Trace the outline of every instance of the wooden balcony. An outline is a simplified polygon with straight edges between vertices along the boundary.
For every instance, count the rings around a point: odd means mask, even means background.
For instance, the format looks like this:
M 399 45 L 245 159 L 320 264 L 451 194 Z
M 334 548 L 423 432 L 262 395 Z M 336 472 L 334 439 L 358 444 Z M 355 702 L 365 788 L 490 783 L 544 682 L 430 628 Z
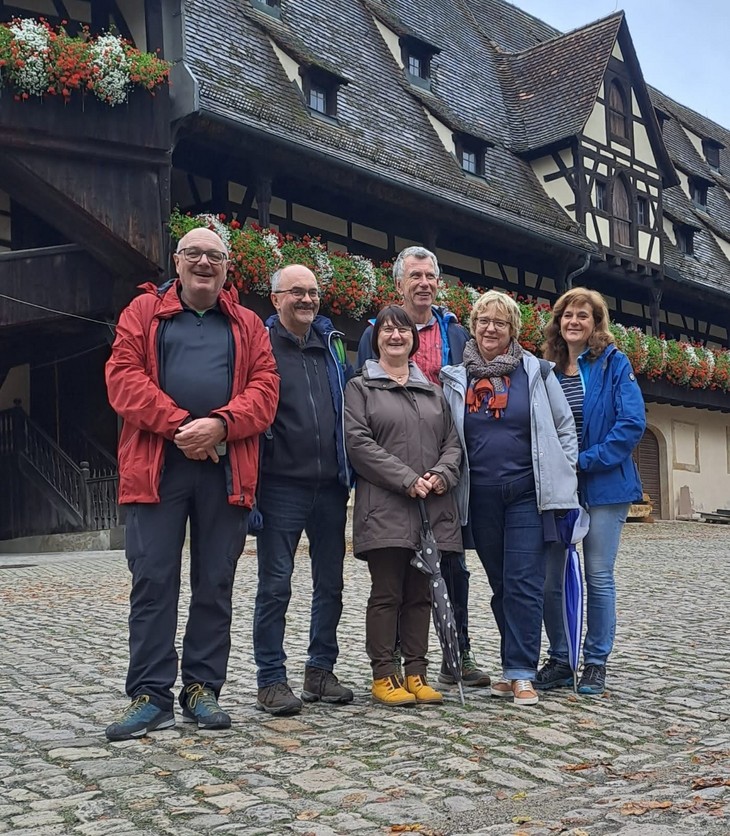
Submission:
M 145 90 L 133 90 L 127 103 L 112 108 L 89 95 L 74 95 L 67 104 L 55 97 L 17 101 L 6 91 L 0 95 L 0 187 L 14 200 L 62 234 L 67 240 L 80 244 L 114 274 L 136 280 L 155 276 L 166 261 L 164 223 L 169 213 L 169 182 L 171 138 L 169 116 L 169 90 L 164 86 L 153 96 Z
M 77 245 L 65 245 L 53 247 L 0 253 L 0 294 L 24 301 L 20 303 L 0 297 L 0 327 L 32 325 L 58 319 L 58 315 L 46 309 L 62 311 L 78 316 L 113 315 L 113 277 L 104 271 L 87 252 Z

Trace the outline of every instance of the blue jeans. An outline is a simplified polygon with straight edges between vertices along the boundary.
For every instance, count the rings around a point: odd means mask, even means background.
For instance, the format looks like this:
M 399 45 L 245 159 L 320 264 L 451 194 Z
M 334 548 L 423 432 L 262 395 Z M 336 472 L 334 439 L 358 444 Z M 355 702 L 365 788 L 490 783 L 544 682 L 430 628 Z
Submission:
M 343 569 L 348 490 L 336 482 L 321 484 L 303 484 L 263 477 L 259 493 L 259 507 L 263 516 L 263 529 L 257 536 L 258 588 L 255 604 L 253 638 L 258 686 L 263 687 L 287 680 L 285 664 L 287 658 L 283 648 L 286 614 L 291 596 L 291 581 L 294 565 L 294 556 L 303 531 L 308 535 L 313 586 L 307 665 L 329 671 L 333 670 L 339 651 L 336 634 L 342 610 Z
M 630 503 L 623 503 L 589 507 L 590 521 L 590 531 L 583 541 L 584 570 L 587 601 L 587 629 L 583 647 L 584 664 L 605 665 L 614 643 L 616 623 L 616 594 L 614 570 L 622 530 L 630 507 Z M 551 551 L 546 574 L 544 619 L 550 646 L 548 652 L 550 657 L 568 663 L 567 642 L 562 621 L 562 579 L 565 556 L 565 548 L 556 544 Z
M 541 516 L 538 510 L 533 476 L 529 475 L 505 484 L 490 486 L 470 485 L 470 519 L 476 551 L 485 569 L 492 592 L 491 605 L 501 638 L 501 658 L 504 677 L 508 679 L 535 679 L 540 652 L 544 580 L 548 547 L 545 543 Z

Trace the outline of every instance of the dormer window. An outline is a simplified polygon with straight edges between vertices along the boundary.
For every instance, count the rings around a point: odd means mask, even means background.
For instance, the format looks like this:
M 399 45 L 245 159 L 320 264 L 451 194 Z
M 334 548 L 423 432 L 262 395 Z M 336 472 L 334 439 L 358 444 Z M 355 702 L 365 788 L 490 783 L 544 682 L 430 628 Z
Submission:
M 703 139 L 702 142 L 703 152 L 709 166 L 714 170 L 719 171 L 720 165 L 720 151 L 723 146 L 719 143 L 710 139 Z
M 703 209 L 707 209 L 707 196 L 708 188 L 706 183 L 702 179 L 690 178 L 689 183 L 690 197 L 696 207 Z
M 460 166 L 465 173 L 476 176 L 483 177 L 485 172 L 485 144 L 474 138 L 465 135 L 461 136 L 455 136 L 455 144 L 456 156 Z
M 691 227 L 682 225 L 675 225 L 674 230 L 676 238 L 677 246 L 680 252 L 690 255 L 694 254 L 694 231 Z
M 280 18 L 281 10 L 281 0 L 251 0 L 252 6 L 257 9 L 271 15 L 273 17 Z
M 609 134 L 612 138 L 627 142 L 630 138 L 630 114 L 629 99 L 623 85 L 615 79 L 610 82 L 608 89 L 608 120 Z
M 433 57 L 439 50 L 434 46 L 410 36 L 404 36 L 400 41 L 402 61 L 409 81 L 426 89 L 430 89 L 431 69 L 431 61 Z
M 302 88 L 307 106 L 313 114 L 317 114 L 327 117 L 335 118 L 337 114 L 337 97 L 339 88 L 343 82 L 342 79 L 318 67 L 310 67 L 299 71 L 302 76 Z

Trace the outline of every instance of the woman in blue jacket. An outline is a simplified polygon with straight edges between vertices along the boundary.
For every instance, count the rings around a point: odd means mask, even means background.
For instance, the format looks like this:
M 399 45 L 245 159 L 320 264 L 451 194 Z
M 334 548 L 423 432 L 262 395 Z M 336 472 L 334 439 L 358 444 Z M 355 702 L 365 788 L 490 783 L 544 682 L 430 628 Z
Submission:
M 584 288 L 574 288 L 561 296 L 554 305 L 543 348 L 544 357 L 556 363 L 555 369 L 574 416 L 579 442 L 578 476 L 581 501 L 590 513 L 590 530 L 583 542 L 583 549 L 587 594 L 587 630 L 583 647 L 584 667 L 577 691 L 584 694 L 600 694 L 605 690 L 606 664 L 613 646 L 616 623 L 616 594 L 614 568 L 622 530 L 631 503 L 642 499 L 642 487 L 632 453 L 642 436 L 646 425 L 643 397 L 628 359 L 613 343 L 606 304 L 600 293 Z M 572 685 L 572 672 L 568 664 L 567 641 L 562 622 L 562 581 L 564 550 L 557 548 L 548 563 L 545 588 L 544 621 L 550 644 L 548 661 L 537 674 L 536 687 L 541 690 Z

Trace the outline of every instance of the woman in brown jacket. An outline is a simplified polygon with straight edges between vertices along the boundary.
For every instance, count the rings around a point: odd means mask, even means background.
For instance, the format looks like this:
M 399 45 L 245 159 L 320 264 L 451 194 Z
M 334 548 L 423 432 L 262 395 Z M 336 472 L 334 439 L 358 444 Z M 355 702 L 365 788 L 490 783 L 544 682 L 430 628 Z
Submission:
M 455 501 L 450 491 L 458 483 L 461 447 L 441 390 L 430 382 L 410 359 L 418 348 L 418 330 L 403 309 L 395 305 L 384 308 L 376 319 L 372 336 L 373 351 L 378 360 L 367 360 L 360 374 L 348 383 L 345 394 L 345 424 L 348 455 L 357 475 L 353 531 L 355 557 L 367 560 L 372 582 L 366 617 L 366 647 L 373 671 L 372 698 L 387 705 L 442 702 L 442 695 L 426 682 L 430 603 L 428 579 L 409 562 L 420 544 L 421 523 L 416 497 L 425 499 L 433 530 L 442 553 L 462 551 L 461 529 Z M 392 657 L 399 629 L 406 679 L 400 680 Z

